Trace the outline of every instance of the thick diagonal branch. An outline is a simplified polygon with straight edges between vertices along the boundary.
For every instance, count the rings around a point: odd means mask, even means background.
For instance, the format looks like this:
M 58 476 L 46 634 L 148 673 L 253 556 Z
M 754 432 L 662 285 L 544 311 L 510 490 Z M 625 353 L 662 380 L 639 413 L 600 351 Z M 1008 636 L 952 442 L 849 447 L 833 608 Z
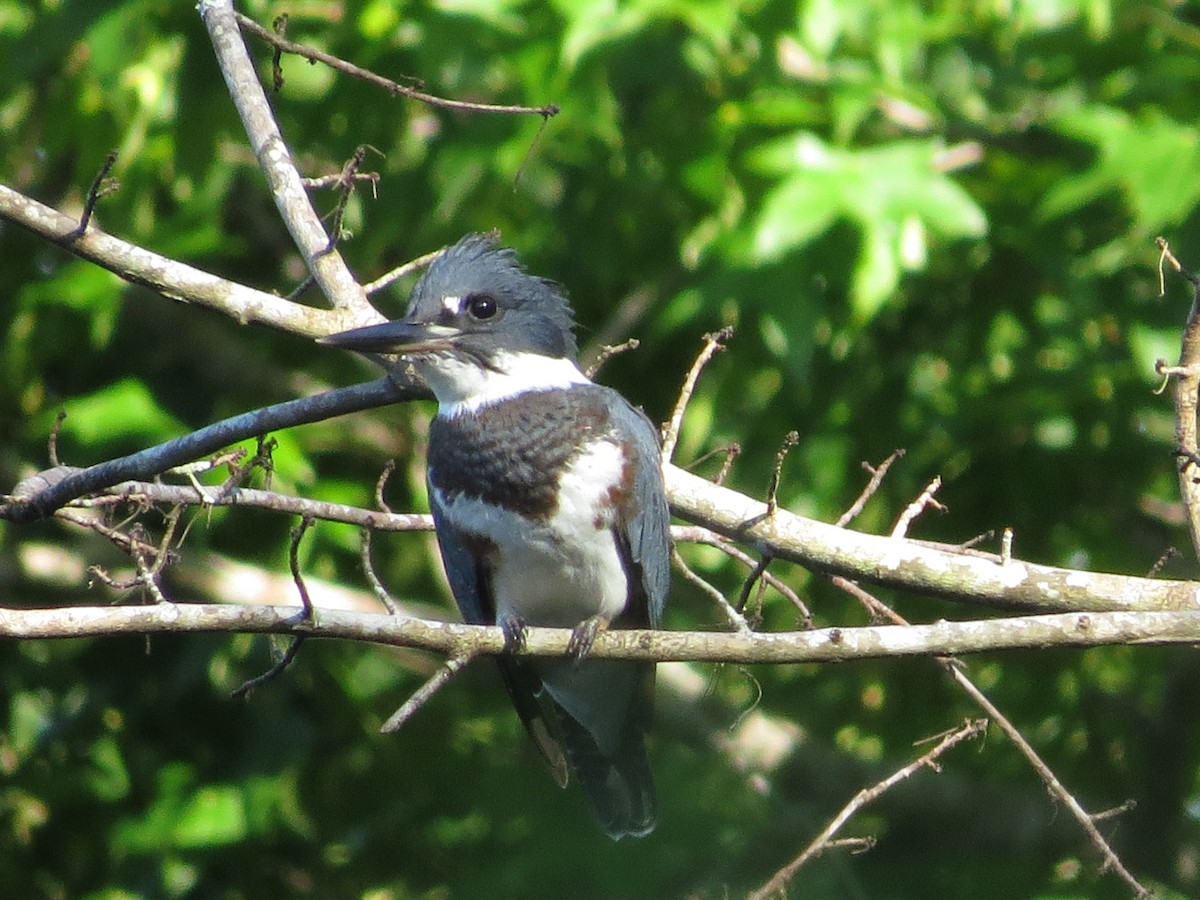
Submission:
M 145 286 L 170 299 L 191 303 L 219 311 L 242 324 L 259 323 L 300 335 L 315 337 L 327 334 L 339 327 L 341 319 L 332 312 L 291 303 L 277 296 L 230 281 L 117 238 L 91 225 L 80 235 L 77 220 L 0 183 L 0 218 L 16 223 L 62 248 L 117 275 L 130 283 Z
M 342 327 L 379 321 L 383 318 L 370 304 L 363 289 L 350 272 L 340 254 L 333 247 L 318 214 L 312 206 L 303 182 L 281 133 L 244 42 L 231 0 L 202 0 L 198 7 L 209 34 L 221 70 L 257 159 L 266 177 L 281 216 L 314 279 L 335 309 L 345 311 Z

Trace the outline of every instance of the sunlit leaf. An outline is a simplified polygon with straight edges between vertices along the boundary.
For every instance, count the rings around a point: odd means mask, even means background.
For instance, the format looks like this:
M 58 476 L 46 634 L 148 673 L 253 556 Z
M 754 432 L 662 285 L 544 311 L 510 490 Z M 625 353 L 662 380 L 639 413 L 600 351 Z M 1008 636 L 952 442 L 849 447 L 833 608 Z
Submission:
M 1061 179 L 1044 197 L 1038 213 L 1046 218 L 1055 218 L 1075 210 L 1109 192 L 1118 193 L 1125 200 L 1138 230 L 1147 233 L 1178 223 L 1200 202 L 1200 131 L 1193 125 L 1176 122 L 1159 110 L 1150 109 L 1134 114 L 1108 106 L 1086 105 L 1053 118 L 1052 125 L 1063 134 L 1094 146 L 1097 155 L 1093 164 L 1081 173 Z
M 212 785 L 199 788 L 188 800 L 180 811 L 172 830 L 173 842 L 180 847 L 205 847 L 236 842 L 244 837 L 246 832 L 245 814 L 241 790 L 233 785 Z
M 160 407 L 144 383 L 126 377 L 85 397 L 76 398 L 65 405 L 67 416 L 62 427 L 63 432 L 88 445 L 100 443 L 115 437 L 137 437 L 151 442 L 184 433 L 186 428 Z
M 749 165 L 761 172 L 778 176 L 779 184 L 767 192 L 754 224 L 754 254 L 758 260 L 770 261 L 813 240 L 841 218 L 853 222 L 862 234 L 858 263 L 853 276 L 852 306 L 862 319 L 870 319 L 897 286 L 902 269 L 923 266 L 924 247 L 912 247 L 913 239 L 923 240 L 921 231 L 914 232 L 909 224 L 914 217 L 942 238 L 977 238 L 986 234 L 986 214 L 958 184 L 935 168 L 941 145 L 931 140 L 906 140 L 860 151 L 830 147 L 814 134 L 804 132 L 758 146 L 749 156 Z

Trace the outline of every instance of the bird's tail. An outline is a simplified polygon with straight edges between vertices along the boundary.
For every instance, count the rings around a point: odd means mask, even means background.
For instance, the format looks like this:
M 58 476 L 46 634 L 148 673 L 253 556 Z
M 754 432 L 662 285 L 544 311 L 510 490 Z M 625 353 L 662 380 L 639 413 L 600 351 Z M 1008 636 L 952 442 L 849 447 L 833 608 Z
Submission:
M 615 840 L 628 836 L 642 837 L 653 831 L 656 823 L 656 800 L 651 772 L 644 745 L 643 730 L 635 719 L 627 722 L 615 753 L 608 755 L 601 751 L 591 733 L 555 702 L 563 745 L 572 768 L 576 773 L 593 810 L 606 832 Z

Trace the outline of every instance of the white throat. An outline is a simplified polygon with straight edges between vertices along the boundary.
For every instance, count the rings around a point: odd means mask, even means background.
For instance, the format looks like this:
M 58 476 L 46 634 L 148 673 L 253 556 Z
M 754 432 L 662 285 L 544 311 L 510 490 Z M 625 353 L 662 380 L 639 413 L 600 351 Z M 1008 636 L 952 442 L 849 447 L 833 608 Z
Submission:
M 491 358 L 495 368 L 486 368 L 450 355 L 429 355 L 414 359 L 414 366 L 433 392 L 439 403 L 439 416 L 454 416 L 531 391 L 539 391 L 591 383 L 574 362 L 565 358 L 553 358 L 530 352 L 507 353 L 502 351 Z

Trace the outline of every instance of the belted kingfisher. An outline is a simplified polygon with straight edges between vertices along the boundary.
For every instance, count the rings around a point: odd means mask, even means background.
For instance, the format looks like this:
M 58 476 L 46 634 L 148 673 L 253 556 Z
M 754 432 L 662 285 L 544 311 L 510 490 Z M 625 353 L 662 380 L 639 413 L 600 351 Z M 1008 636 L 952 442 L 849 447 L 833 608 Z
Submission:
M 499 247 L 494 236 L 469 234 L 437 257 L 416 285 L 403 319 L 331 335 L 321 342 L 364 352 L 402 354 L 425 380 L 440 404 L 429 435 L 427 482 L 438 542 L 451 589 L 466 622 L 502 626 L 509 649 L 519 647 L 525 625 L 572 628 L 572 659 L 499 657 L 501 675 L 518 715 L 562 787 L 573 768 L 601 824 L 614 839 L 653 831 L 657 807 L 643 739 L 651 720 L 654 663 L 584 659 L 598 631 L 609 626 L 655 629 L 663 616 L 670 575 L 669 515 L 662 479 L 657 428 L 615 390 L 594 384 L 578 367 L 571 308 L 556 284 L 526 273 L 512 250 Z

